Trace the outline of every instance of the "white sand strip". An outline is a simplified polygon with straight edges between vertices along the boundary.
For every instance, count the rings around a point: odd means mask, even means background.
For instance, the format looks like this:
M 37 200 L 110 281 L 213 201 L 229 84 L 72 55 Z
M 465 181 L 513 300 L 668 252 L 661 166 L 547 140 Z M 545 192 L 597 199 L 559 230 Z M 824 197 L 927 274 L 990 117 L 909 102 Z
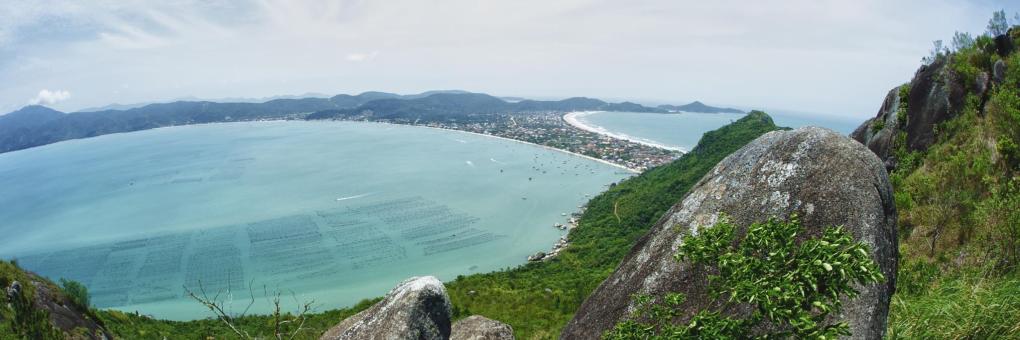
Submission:
M 610 137 L 629 141 L 648 146 L 685 153 L 688 151 L 680 147 L 665 145 L 652 141 L 631 136 L 621 133 L 616 133 L 599 126 L 593 126 L 586 124 L 579 118 L 603 111 L 582 111 L 580 112 L 571 112 L 564 115 L 563 118 L 568 124 L 582 130 L 603 135 Z

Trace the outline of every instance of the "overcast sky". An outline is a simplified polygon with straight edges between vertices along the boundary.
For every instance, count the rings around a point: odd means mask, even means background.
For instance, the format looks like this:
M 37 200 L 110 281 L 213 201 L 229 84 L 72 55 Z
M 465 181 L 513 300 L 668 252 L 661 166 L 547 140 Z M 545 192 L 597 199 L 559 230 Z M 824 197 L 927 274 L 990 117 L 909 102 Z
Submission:
M 461 89 L 498 95 L 544 98 L 583 96 L 650 103 L 683 103 L 692 101 L 760 108 L 775 108 L 864 118 L 875 114 L 887 90 L 910 79 L 934 39 L 949 40 L 955 30 L 982 33 L 992 11 L 1005 7 L 1011 19 L 1020 6 L 1016 1 L 869 0 L 701 1 L 540 0 L 488 1 L 449 0 L 307 1 L 285 0 L 240 1 L 198 0 L 137 1 L 129 0 L 0 0 L 0 113 L 36 102 L 66 111 L 110 104 L 161 101 L 191 96 L 205 98 L 252 97 L 310 93 L 357 93 L 369 90 L 412 93 L 435 89 Z

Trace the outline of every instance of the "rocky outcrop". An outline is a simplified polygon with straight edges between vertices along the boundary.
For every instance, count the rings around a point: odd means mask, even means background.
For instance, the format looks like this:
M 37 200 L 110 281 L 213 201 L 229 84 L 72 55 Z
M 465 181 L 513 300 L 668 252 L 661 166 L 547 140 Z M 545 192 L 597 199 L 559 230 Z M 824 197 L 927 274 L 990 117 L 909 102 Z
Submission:
M 451 340 L 515 340 L 513 329 L 508 325 L 504 323 L 486 318 L 482 316 L 474 315 L 454 323 L 452 327 Z
M 744 229 L 752 223 L 772 217 L 785 218 L 796 212 L 806 230 L 798 238 L 816 237 L 826 226 L 843 225 L 856 239 L 870 246 L 872 256 L 887 279 L 884 283 L 859 287 L 860 296 L 844 303 L 844 308 L 838 317 L 849 324 L 854 338 L 881 339 L 885 332 L 890 299 L 895 289 L 898 254 L 896 232 L 896 213 L 890 184 L 882 163 L 874 154 L 860 144 L 826 129 L 808 127 L 790 131 L 772 132 L 762 136 L 723 160 L 691 190 L 683 200 L 669 210 L 649 232 L 632 249 L 613 274 L 601 284 L 579 309 L 562 334 L 562 339 L 595 339 L 627 316 L 634 307 L 631 295 L 639 293 L 661 296 L 668 292 L 683 292 L 688 299 L 682 306 L 684 310 L 677 322 L 684 322 L 696 311 L 718 302 L 711 299 L 708 293 L 707 273 L 703 268 L 675 261 L 673 256 L 684 233 L 694 227 L 713 225 L 722 213 L 728 214 L 734 225 Z
M 935 142 L 938 136 L 936 126 L 960 114 L 965 106 L 969 95 L 974 95 L 980 100 L 979 111 L 987 97 L 992 85 L 1004 82 L 1006 75 L 1006 64 L 1001 59 L 969 78 L 956 73 L 950 63 L 955 54 L 937 57 L 930 65 L 921 66 L 909 84 L 909 93 L 903 99 L 896 90 L 890 92 L 875 118 L 870 119 L 856 129 L 850 136 L 856 140 L 866 145 L 882 159 L 889 169 L 895 167 L 896 159 L 892 152 L 897 135 L 902 131 L 906 134 L 905 147 L 911 151 L 925 150 Z M 1012 37 L 1017 33 L 1012 30 L 1008 34 L 995 37 L 994 42 L 995 51 L 1001 56 L 1007 56 L 1017 48 Z M 906 112 L 896 112 L 899 105 L 889 106 L 891 99 L 902 101 L 906 104 Z M 896 120 L 896 115 L 903 116 Z
M 435 277 L 428 276 L 411 278 L 402 282 L 385 296 L 383 300 L 368 309 L 345 320 L 322 335 L 319 339 L 387 339 L 422 339 L 449 339 L 451 332 L 451 304 L 443 284 Z
M 900 106 L 900 88 L 896 87 L 889 91 L 876 117 L 869 119 L 850 134 L 850 137 L 865 145 L 881 159 L 886 161 L 886 168 L 891 169 L 896 165 L 891 158 L 894 142 L 898 131 L 897 126 L 898 111 Z
M 957 81 L 955 76 L 947 66 L 948 58 L 941 57 L 930 65 L 921 67 L 910 84 L 910 91 L 907 99 L 907 123 L 903 128 L 907 134 L 906 143 L 909 150 L 924 150 L 935 142 L 935 125 L 956 116 L 960 112 L 964 105 L 967 89 Z
M 44 311 L 52 328 L 70 339 L 113 339 L 112 335 L 97 317 L 86 308 L 75 303 L 54 284 L 48 280 L 30 272 L 25 271 L 8 263 L 0 261 L 0 265 L 7 268 L 0 268 L 0 272 L 5 271 L 13 276 L 0 275 L 0 304 L 8 306 L 17 310 L 18 306 L 28 306 L 33 311 Z

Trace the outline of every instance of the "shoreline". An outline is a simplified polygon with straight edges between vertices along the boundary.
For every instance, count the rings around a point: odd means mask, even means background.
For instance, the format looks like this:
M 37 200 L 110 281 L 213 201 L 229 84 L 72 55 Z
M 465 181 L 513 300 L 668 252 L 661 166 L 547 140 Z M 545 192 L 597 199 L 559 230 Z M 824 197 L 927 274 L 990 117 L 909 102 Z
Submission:
M 624 134 L 611 132 L 601 127 L 588 125 L 582 122 L 579 118 L 596 113 L 605 111 L 579 111 L 575 112 L 570 112 L 563 115 L 563 120 L 573 127 L 586 131 L 618 139 L 625 140 L 639 144 L 672 151 L 676 151 L 684 154 L 689 151 L 683 148 L 665 145 L 653 142 Z
M 395 125 L 401 125 L 417 127 L 422 127 L 446 131 L 453 131 L 481 136 L 500 139 L 513 142 L 521 143 L 546 149 L 560 152 L 594 161 L 611 166 L 636 174 L 642 173 L 639 170 L 626 167 L 626 166 L 590 156 L 573 152 L 567 150 L 520 140 L 510 138 L 487 134 L 469 131 L 455 129 L 422 125 L 416 125 L 380 122 L 370 122 L 375 123 Z M 336 120 L 340 122 L 345 120 Z

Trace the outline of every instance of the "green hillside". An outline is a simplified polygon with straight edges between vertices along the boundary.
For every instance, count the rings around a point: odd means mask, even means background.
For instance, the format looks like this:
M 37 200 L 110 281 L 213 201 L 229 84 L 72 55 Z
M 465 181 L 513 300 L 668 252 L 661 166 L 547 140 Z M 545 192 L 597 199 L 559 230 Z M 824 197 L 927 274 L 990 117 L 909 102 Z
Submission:
M 955 51 L 935 50 L 930 60 L 929 73 L 936 74 L 935 82 L 945 89 L 948 102 L 962 104 L 950 107 L 947 118 L 933 126 L 933 144 L 926 147 L 909 143 L 913 134 L 919 134 L 911 120 L 922 119 L 920 113 L 932 105 L 938 95 L 920 94 L 910 89 L 921 81 L 917 79 L 901 87 L 890 157 L 897 163 L 890 174 L 899 215 L 901 258 L 896 294 L 892 302 L 889 329 L 890 338 L 979 338 L 1020 337 L 1020 276 L 1017 271 L 1020 254 L 1020 123 L 1020 56 L 1016 49 L 1020 44 L 1020 30 L 1015 27 L 1007 33 L 996 37 L 985 35 L 959 45 Z M 886 128 L 872 123 L 874 131 Z

